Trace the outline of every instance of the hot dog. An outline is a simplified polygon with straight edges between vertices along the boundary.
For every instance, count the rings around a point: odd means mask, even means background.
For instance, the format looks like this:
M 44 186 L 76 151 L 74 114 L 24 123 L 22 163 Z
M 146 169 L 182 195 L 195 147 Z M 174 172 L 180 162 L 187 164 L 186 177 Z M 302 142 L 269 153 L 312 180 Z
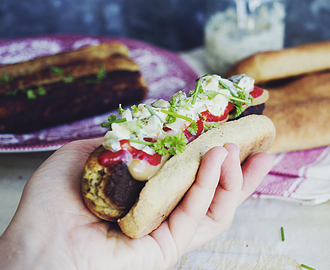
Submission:
M 202 156 L 212 147 L 232 142 L 240 146 L 241 161 L 254 152 L 267 150 L 273 142 L 275 134 L 275 127 L 267 117 L 260 115 L 245 116 L 237 120 L 226 122 L 238 117 L 249 107 L 257 107 L 268 99 L 268 92 L 255 86 L 252 78 L 244 75 L 233 76 L 229 79 L 224 79 L 219 76 L 209 74 L 197 79 L 196 88 L 187 95 L 180 91 L 174 95 L 170 101 L 159 100 L 149 105 L 143 104 L 124 110 L 120 107 L 119 111 L 120 119 L 113 115 L 109 117 L 109 122 L 103 125 L 109 125 L 111 129 L 105 136 L 103 144 L 91 154 L 85 165 L 82 183 L 82 193 L 86 204 L 91 211 L 100 218 L 111 221 L 117 221 L 123 232 L 133 238 L 139 238 L 149 233 L 158 226 L 170 213 L 194 181 Z

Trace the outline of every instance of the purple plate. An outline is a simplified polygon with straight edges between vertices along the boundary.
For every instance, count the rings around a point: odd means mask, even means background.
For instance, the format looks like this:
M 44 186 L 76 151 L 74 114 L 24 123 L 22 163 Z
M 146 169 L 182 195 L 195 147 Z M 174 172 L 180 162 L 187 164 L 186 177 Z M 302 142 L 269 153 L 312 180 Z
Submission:
M 142 75 L 147 83 L 149 91 L 147 97 L 141 102 L 149 104 L 153 101 L 160 98 L 168 100 L 174 93 L 180 90 L 187 92 L 194 89 L 197 75 L 177 54 L 139 41 L 129 39 L 72 35 L 57 35 L 53 36 L 49 36 L 19 39 L 5 40 L 0 40 L 0 65 L 3 65 L 25 61 L 41 56 L 55 54 L 63 51 L 75 49 L 88 45 L 96 45 L 106 41 L 119 41 L 126 45 L 130 50 L 130 57 L 139 64 Z M 108 129 L 102 128 L 100 124 L 107 121 L 108 115 L 117 111 L 110 112 L 103 114 L 66 124 L 26 134 L 0 134 L 0 152 L 25 152 L 55 150 L 64 144 L 74 140 L 91 138 L 103 136 Z

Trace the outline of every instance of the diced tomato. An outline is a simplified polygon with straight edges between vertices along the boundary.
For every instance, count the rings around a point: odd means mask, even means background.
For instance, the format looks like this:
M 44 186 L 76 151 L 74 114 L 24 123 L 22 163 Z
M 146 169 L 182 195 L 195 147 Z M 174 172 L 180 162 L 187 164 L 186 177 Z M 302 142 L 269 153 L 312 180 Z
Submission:
M 265 90 L 257 86 L 254 86 L 254 88 L 250 93 L 250 95 L 254 98 L 256 98 L 262 95 L 264 91 Z

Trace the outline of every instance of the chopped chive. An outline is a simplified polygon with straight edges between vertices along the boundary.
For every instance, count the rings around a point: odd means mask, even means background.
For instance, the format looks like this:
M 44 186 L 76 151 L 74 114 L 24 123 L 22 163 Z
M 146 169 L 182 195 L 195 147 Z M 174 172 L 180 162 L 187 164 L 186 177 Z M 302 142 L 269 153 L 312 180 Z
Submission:
M 194 120 L 190 118 L 176 113 L 174 112 L 167 111 L 162 109 L 161 112 L 165 113 L 172 116 L 186 120 L 191 122 Z
M 7 84 L 13 80 L 13 78 L 7 75 L 3 75 L 0 79 L 0 82 Z
M 315 270 L 316 269 L 303 264 L 300 265 L 300 266 L 307 269 L 311 270 Z
M 136 143 L 144 144 L 145 145 L 149 145 L 147 146 L 152 145 L 155 143 L 145 141 L 132 139 L 128 139 L 128 141 Z
M 282 226 L 281 229 L 281 238 L 283 243 L 285 240 L 284 232 L 284 228 Z
M 28 89 L 27 91 L 26 89 L 26 94 L 28 99 L 36 99 L 37 97 L 33 90 L 32 89 Z
M 248 100 L 241 99 L 235 96 L 231 96 L 224 94 L 220 92 L 218 93 L 220 94 L 227 98 L 231 100 L 233 100 L 248 104 L 251 104 L 251 102 L 252 101 Z
M 232 96 L 236 97 L 236 96 L 228 86 L 220 80 L 219 79 L 219 84 L 230 92 Z
M 68 74 L 68 76 L 64 78 L 63 79 L 64 82 L 67 83 L 72 83 L 74 80 L 74 78 L 72 74 L 70 74 L 72 73 Z
M 236 84 L 234 82 L 233 84 L 234 86 L 239 89 L 242 90 L 242 88 Z
M 56 76 L 63 76 L 63 72 L 64 72 L 63 68 L 60 68 L 55 66 L 51 66 L 50 69 Z
M 195 104 L 197 97 L 199 93 L 199 89 L 201 88 L 201 83 L 200 78 L 197 82 L 197 83 L 193 96 L 193 98 L 191 103 L 194 104 Z
M 102 79 L 106 77 L 106 71 L 104 63 L 102 66 L 101 64 L 98 73 L 97 71 L 96 78 L 98 79 Z
M 148 110 L 151 115 L 155 115 L 161 122 L 161 123 L 165 122 L 158 116 L 160 115 L 157 115 L 153 109 L 148 105 L 144 105 L 144 107 Z
M 110 121 L 101 124 L 102 127 L 105 127 L 110 126 L 111 128 L 112 123 L 122 123 L 127 121 L 127 119 L 126 118 L 118 119 L 113 115 L 111 115 L 115 117 L 112 117 L 110 115 L 108 120 Z
M 46 91 L 44 87 L 43 86 L 39 86 L 37 90 L 37 92 L 39 96 L 43 96 L 46 95 Z

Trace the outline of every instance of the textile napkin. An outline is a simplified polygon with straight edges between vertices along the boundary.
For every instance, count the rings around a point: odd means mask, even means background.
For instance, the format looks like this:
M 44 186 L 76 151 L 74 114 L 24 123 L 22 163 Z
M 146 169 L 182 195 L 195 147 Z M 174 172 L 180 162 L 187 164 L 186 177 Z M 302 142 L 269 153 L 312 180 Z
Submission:
M 272 169 L 252 195 L 255 198 L 276 198 L 289 200 L 304 204 L 319 204 L 330 200 L 330 146 L 307 150 L 284 153 L 273 155 L 274 160 L 274 164 Z

